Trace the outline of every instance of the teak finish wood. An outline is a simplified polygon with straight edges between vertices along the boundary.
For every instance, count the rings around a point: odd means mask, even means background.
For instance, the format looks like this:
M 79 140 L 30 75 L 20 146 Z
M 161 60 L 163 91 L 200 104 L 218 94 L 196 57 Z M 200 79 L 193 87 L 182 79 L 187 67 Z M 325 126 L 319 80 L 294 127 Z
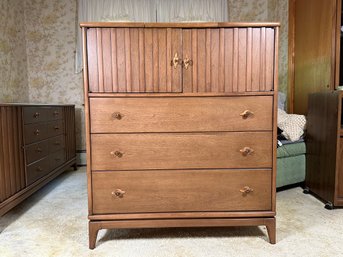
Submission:
M 273 96 L 250 97 L 212 97 L 205 98 L 187 97 L 165 98 L 90 98 L 90 109 L 91 129 L 92 133 L 155 132 L 182 132 L 205 131 L 248 131 L 252 129 L 259 131 L 272 131 L 272 112 Z M 243 113 L 248 111 L 246 117 Z
M 97 172 L 93 173 L 93 208 L 94 214 L 137 213 L 195 211 L 262 211 L 271 210 L 271 170 L 171 170 L 165 170 L 161 171 L 135 171 Z M 114 196 L 113 193 L 117 190 L 121 190 L 125 192 L 122 196 Z M 240 191 L 249 186 L 253 191 L 245 193 Z
M 212 226 L 247 226 L 266 225 L 271 243 L 276 243 L 275 210 L 277 76 L 279 23 L 82 23 L 83 45 L 85 109 L 86 121 L 89 228 L 89 245 L 92 250 L 95 246 L 98 229 L 109 228 Z
M 0 139 L 1 143 L 0 148 L 0 215 L 4 214 L 47 183 L 70 166 L 76 167 L 75 136 L 74 124 L 75 120 L 75 110 L 73 105 L 53 106 L 46 105 L 8 104 L 0 104 Z
M 92 150 L 92 170 L 128 170 L 151 169 L 193 169 L 226 168 L 272 168 L 272 136 L 270 132 L 214 132 L 212 133 L 169 133 L 129 134 L 92 134 L 91 138 Z M 249 148 L 251 152 L 244 153 L 244 148 Z M 116 156 L 116 152 L 121 153 Z
M 318 196 L 330 206 L 343 206 L 342 181 L 342 169 L 341 162 L 342 158 L 341 137 L 341 133 L 342 97 L 342 92 L 338 91 L 332 91 L 325 93 L 317 93 L 309 95 L 309 110 L 308 117 L 307 140 L 307 163 L 305 184 L 311 192 Z

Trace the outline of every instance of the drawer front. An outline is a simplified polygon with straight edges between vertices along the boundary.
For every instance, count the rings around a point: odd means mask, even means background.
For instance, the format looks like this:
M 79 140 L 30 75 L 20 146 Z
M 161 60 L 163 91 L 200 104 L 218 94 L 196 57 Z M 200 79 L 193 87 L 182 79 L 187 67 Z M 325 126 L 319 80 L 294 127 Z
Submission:
M 49 137 L 48 128 L 46 123 L 32 123 L 34 124 L 30 124 L 24 125 L 24 129 L 25 143 L 28 144 L 40 141 L 45 139 Z
M 28 185 L 34 182 L 44 176 L 50 172 L 49 161 L 48 155 L 47 157 L 31 164 L 27 166 L 27 185 Z
M 47 114 L 47 120 L 59 120 L 63 119 L 63 111 L 62 107 L 52 107 L 48 109 Z
M 29 164 L 40 159 L 49 154 L 48 145 L 48 140 L 45 140 L 38 143 L 32 144 L 30 146 L 26 146 L 25 148 L 26 158 L 26 163 Z
M 92 170 L 126 170 L 149 169 L 184 169 L 189 168 L 193 169 L 204 168 L 268 168 L 272 167 L 272 132 L 219 132 L 215 133 L 188 133 L 184 134 L 180 133 L 126 134 L 91 134 L 92 152 Z
M 47 128 L 49 137 L 52 137 L 63 134 L 64 132 L 63 120 L 58 120 L 56 121 L 52 121 L 47 123 Z
M 39 122 L 46 121 L 47 119 L 47 109 L 49 108 L 43 107 L 23 107 L 23 114 L 24 124 L 36 123 Z
M 48 142 L 49 153 L 53 153 L 62 149 L 65 147 L 64 135 L 60 135 L 49 139 Z
M 271 170 L 176 170 L 146 171 L 138 171 L 92 172 L 93 214 L 123 213 L 146 212 L 165 212 L 188 211 L 264 211 L 271 210 Z
M 50 170 L 52 170 L 63 164 L 65 161 L 65 151 L 63 150 L 61 150 L 59 151 L 49 155 L 50 162 L 49 160 L 50 166 Z
M 272 130 L 272 109 L 273 100 L 272 96 L 242 96 L 238 97 L 200 97 L 146 98 L 90 98 L 91 133 L 139 132 L 178 132 L 223 131 Z

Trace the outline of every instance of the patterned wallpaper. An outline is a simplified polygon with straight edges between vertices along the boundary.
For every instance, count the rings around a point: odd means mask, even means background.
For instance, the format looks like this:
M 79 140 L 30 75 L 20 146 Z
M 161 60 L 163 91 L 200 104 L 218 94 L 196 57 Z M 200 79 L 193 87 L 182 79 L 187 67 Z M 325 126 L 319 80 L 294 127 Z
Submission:
M 24 14 L 24 6 L 21 0 L 0 0 L 0 102 L 29 102 L 27 75 L 26 44 L 25 39 L 25 23 L 23 18 Z
M 279 90 L 287 94 L 288 84 L 288 0 L 239 0 L 241 1 L 233 0 L 228 0 L 229 17 L 230 21 L 255 22 L 272 21 L 276 21 L 281 23 L 280 31 L 279 48 Z
M 76 40 L 76 17 L 77 9 L 76 0 L 26 0 L 25 5 L 26 42 L 27 52 L 28 74 L 29 94 L 30 102 L 39 103 L 76 104 L 76 117 L 77 149 L 85 149 L 84 128 L 83 97 L 82 74 L 75 74 L 74 69 L 74 55 Z

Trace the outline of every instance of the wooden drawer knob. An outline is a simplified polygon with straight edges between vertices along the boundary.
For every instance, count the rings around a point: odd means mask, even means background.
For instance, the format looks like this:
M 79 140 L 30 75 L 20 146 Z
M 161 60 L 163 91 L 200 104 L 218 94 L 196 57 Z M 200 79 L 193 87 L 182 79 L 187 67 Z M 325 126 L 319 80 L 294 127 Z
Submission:
M 55 131 L 56 130 L 59 130 L 60 129 L 59 126 L 54 126 Z
M 38 130 L 37 128 L 34 132 L 35 135 L 38 136 L 40 132 L 39 128 Z
M 240 189 L 240 192 L 244 194 L 247 194 L 253 192 L 254 190 L 248 186 L 244 186 L 243 189 Z
M 55 141 L 54 145 L 60 145 L 60 142 L 59 141 Z
M 114 112 L 112 115 L 113 119 L 121 120 L 123 117 L 123 115 L 119 112 Z
M 120 189 L 116 189 L 116 190 L 112 192 L 112 195 L 119 198 L 122 198 L 126 192 Z
M 59 114 L 59 112 L 58 111 L 54 111 L 53 114 L 54 116 L 58 116 Z
M 42 172 L 43 170 L 39 165 L 36 169 L 37 172 Z
M 37 118 L 41 115 L 39 114 L 41 113 L 38 112 L 34 113 L 33 117 L 34 115 L 34 118 Z
M 116 157 L 121 158 L 123 155 L 123 153 L 119 151 L 112 151 L 111 154 L 112 155 Z
M 248 147 L 245 147 L 239 151 L 241 152 L 243 156 L 247 156 L 252 154 L 254 151 L 252 148 Z
M 39 147 L 37 147 L 36 150 L 36 152 L 41 153 L 42 151 L 43 150 Z
M 239 115 L 242 116 L 243 119 L 246 119 L 253 116 L 255 114 L 253 112 L 249 110 L 246 110 Z

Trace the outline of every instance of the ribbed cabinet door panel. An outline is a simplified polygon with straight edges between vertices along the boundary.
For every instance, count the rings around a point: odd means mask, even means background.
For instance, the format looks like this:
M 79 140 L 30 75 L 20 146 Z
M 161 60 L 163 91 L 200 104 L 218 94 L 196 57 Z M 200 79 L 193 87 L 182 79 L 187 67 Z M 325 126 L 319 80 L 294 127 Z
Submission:
M 87 42 L 89 85 L 89 92 L 120 92 L 124 93 L 145 92 L 182 92 L 181 63 L 174 68 L 172 61 L 176 53 L 181 59 L 182 51 L 182 36 L 181 29 L 161 28 L 153 28 L 149 29 L 139 28 L 89 28 L 87 31 Z
M 201 28 L 183 29 L 182 35 L 183 41 L 183 60 L 190 60 L 187 68 L 184 64 L 183 73 L 183 92 L 209 92 L 218 93 L 225 92 L 229 93 L 234 92 L 241 92 L 272 91 L 274 86 L 274 67 L 273 69 L 274 61 L 275 33 L 274 28 L 252 28 Z

